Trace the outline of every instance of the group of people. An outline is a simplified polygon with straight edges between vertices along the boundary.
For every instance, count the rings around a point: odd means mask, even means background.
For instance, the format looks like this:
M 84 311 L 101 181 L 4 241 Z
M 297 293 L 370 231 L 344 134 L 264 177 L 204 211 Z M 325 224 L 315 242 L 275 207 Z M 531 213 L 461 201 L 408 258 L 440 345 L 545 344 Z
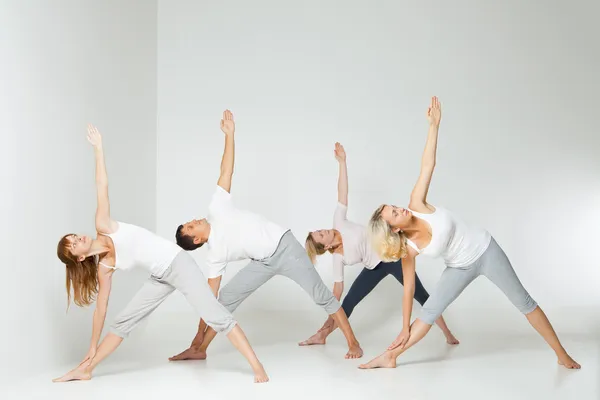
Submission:
M 147 317 L 175 290 L 181 291 L 200 318 L 198 330 L 189 348 L 169 360 L 205 359 L 207 349 L 217 333 L 223 333 L 248 361 L 257 383 L 268 382 L 268 375 L 232 314 L 245 299 L 276 274 L 295 280 L 329 316 L 321 328 L 301 345 L 325 344 L 328 335 L 339 327 L 348 343 L 347 359 L 360 358 L 364 354 L 348 320 L 357 305 L 390 273 L 404 286 L 402 331 L 384 353 L 358 368 L 395 368 L 398 356 L 421 340 L 436 322 L 442 330 L 449 345 L 459 344 L 441 314 L 476 277 L 483 275 L 499 287 L 555 352 L 559 363 L 570 370 L 580 368 L 562 346 L 546 315 L 523 287 L 503 250 L 486 230 L 467 224 L 450 211 L 428 203 L 427 195 L 435 166 L 438 132 L 441 119 L 441 104 L 434 96 L 427 110 L 428 134 L 419 177 L 410 196 L 408 208 L 385 204 L 377 208 L 366 226 L 347 220 L 348 180 L 345 149 L 336 142 L 334 153 L 339 165 L 338 200 L 333 219 L 333 228 L 309 232 L 303 248 L 291 231 L 255 213 L 237 208 L 232 201 L 231 190 L 235 152 L 235 126 L 232 112 L 226 110 L 220 123 L 226 140 L 219 177 L 205 218 L 188 221 L 176 228 L 176 244 L 141 227 L 111 219 L 108 186 L 101 135 L 94 126 L 89 125 L 87 139 L 94 148 L 96 164 L 97 207 L 95 216 L 96 238 L 69 233 L 60 239 L 57 250 L 58 257 L 66 266 L 66 285 L 68 301 L 84 307 L 96 301 L 90 347 L 82 362 L 55 382 L 90 379 L 96 366 L 116 349 L 134 328 Z M 117 270 L 126 270 L 135 266 L 145 268 L 151 276 L 110 326 L 110 331 L 101 342 L 113 274 Z M 431 296 L 416 275 L 416 258 L 419 254 L 442 258 L 447 266 Z M 316 257 L 327 252 L 332 253 L 334 285 L 331 291 L 323 282 L 315 267 Z M 344 266 L 363 263 L 363 268 L 340 305 L 344 287 Z M 207 244 L 208 277 L 204 274 L 189 253 Z M 248 264 L 220 288 L 228 263 L 240 260 L 249 260 Z M 413 298 L 422 305 L 419 316 L 411 323 Z

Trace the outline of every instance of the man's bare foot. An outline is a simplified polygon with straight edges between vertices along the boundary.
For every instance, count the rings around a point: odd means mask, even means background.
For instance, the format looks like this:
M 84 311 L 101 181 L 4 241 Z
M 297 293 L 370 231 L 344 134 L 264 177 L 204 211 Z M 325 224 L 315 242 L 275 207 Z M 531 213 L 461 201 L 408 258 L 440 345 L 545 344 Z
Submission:
M 91 372 L 85 367 L 81 366 L 72 370 L 63 376 L 59 378 L 53 379 L 53 382 L 65 382 L 79 380 L 91 380 Z
M 362 348 L 358 345 L 355 345 L 350 347 L 346 355 L 345 354 L 345 359 L 355 359 L 360 358 L 363 356 L 363 352 Z
M 361 369 L 386 368 L 396 368 L 396 360 L 393 356 L 391 352 L 387 351 L 386 352 L 372 360 L 366 364 L 362 364 L 358 367 Z
M 269 378 L 266 373 L 261 363 L 257 368 L 254 368 L 255 377 L 254 378 L 254 383 L 265 383 L 269 381 Z
M 445 333 L 447 344 L 453 345 L 457 345 L 460 343 L 458 339 L 450 332 L 449 331 L 446 335 Z
M 322 332 L 318 332 L 305 341 L 299 343 L 299 346 L 322 345 L 326 344 L 326 338 L 327 336 L 324 331 L 320 331 Z
M 558 364 L 563 366 L 568 369 L 580 369 L 581 365 L 579 364 L 574 360 L 567 354 L 565 352 L 565 355 L 558 358 Z
M 169 361 L 192 360 L 202 360 L 206 359 L 206 352 L 200 350 L 196 348 L 191 347 L 177 355 L 169 358 Z

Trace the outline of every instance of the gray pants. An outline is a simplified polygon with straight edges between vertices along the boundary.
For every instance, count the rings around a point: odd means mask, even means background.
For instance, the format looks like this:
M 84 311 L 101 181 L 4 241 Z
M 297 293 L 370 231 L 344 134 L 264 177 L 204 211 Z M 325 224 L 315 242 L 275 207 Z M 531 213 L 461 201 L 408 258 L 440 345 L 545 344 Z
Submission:
M 125 308 L 116 318 L 111 327 L 111 332 L 121 337 L 125 338 L 141 321 L 147 317 L 176 289 L 182 293 L 200 317 L 205 320 L 208 325 L 218 332 L 227 334 L 234 328 L 237 323 L 229 312 L 219 303 L 208 285 L 207 280 L 193 258 L 186 251 L 181 251 L 173 261 L 171 265 L 160 278 L 151 276 Z
M 316 304 L 324 308 L 328 314 L 334 314 L 340 309 L 341 305 L 325 285 L 307 255 L 305 250 L 289 230 L 283 235 L 277 248 L 273 255 L 262 260 L 253 260 L 233 277 L 221 290 L 219 296 L 219 301 L 229 312 L 233 312 L 246 298 L 275 275 L 280 275 L 288 277 L 301 286 L 311 297 Z
M 474 279 L 481 275 L 485 276 L 501 290 L 502 290 L 515 307 L 524 314 L 530 313 L 538 306 L 522 285 L 505 253 L 492 237 L 489 246 L 482 256 L 469 266 L 462 268 L 456 268 L 446 267 L 435 289 L 423 306 L 419 319 L 426 323 L 431 325 Z

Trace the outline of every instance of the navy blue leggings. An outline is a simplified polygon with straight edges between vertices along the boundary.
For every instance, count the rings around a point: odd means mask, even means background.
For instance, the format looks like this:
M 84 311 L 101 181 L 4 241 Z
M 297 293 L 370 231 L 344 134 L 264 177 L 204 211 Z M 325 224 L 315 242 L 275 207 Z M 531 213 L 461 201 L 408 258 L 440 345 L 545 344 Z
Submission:
M 371 270 L 364 268 L 353 283 L 348 293 L 343 300 L 342 307 L 349 318 L 356 305 L 366 297 L 380 282 L 383 279 L 391 273 L 403 286 L 403 276 L 401 260 L 398 261 L 387 263 L 383 262 L 379 263 L 375 268 Z M 415 277 L 415 286 L 414 299 L 422 305 L 425 303 L 429 296 L 428 292 L 424 288 L 417 274 Z

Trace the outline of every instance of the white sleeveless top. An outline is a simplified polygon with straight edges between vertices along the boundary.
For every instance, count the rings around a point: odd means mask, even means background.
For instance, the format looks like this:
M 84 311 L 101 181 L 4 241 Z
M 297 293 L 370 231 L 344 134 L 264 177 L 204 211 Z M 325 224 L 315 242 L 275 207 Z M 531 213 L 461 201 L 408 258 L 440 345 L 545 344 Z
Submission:
M 374 269 L 381 261 L 376 253 L 372 248 L 370 242 L 367 238 L 366 227 L 347 220 L 347 206 L 338 203 L 334 216 L 333 227 L 341 233 L 343 245 L 343 255 L 338 253 L 333 253 L 333 276 L 334 282 L 344 282 L 344 266 L 351 265 L 362 263 L 368 269 Z
M 423 249 L 419 249 L 414 242 L 407 240 L 407 244 L 421 254 L 433 257 L 442 257 L 448 267 L 459 268 L 468 266 L 477 260 L 485 251 L 488 247 L 491 240 L 491 234 L 483 229 L 476 227 L 469 226 L 449 211 L 440 207 L 435 207 L 436 211 L 431 214 L 424 214 L 411 210 L 413 215 L 428 222 L 431 228 L 432 237 L 430 243 Z
M 117 222 L 118 226 L 117 230 L 110 234 L 100 233 L 111 238 L 113 242 L 115 250 L 115 266 L 111 267 L 104 264 L 103 265 L 115 269 L 128 270 L 136 266 L 142 267 L 147 270 L 153 275 L 157 277 L 161 277 L 177 255 L 183 250 L 178 245 L 167 240 L 141 227 L 123 222 Z

